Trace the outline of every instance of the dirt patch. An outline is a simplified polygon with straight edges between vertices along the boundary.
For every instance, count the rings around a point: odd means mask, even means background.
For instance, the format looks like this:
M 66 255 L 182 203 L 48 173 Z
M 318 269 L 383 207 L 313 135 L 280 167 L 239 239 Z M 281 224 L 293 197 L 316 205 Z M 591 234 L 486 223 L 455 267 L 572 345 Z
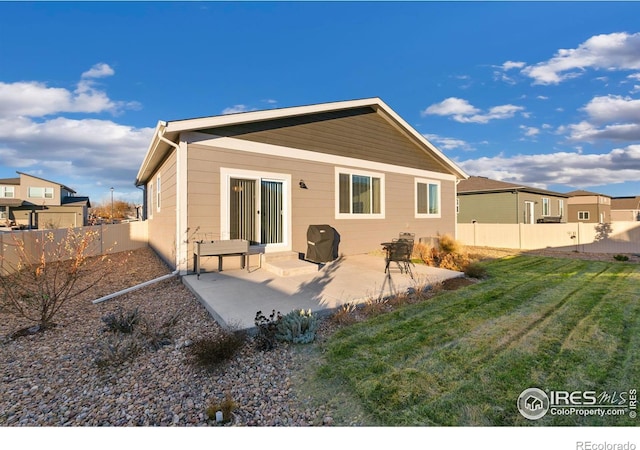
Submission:
M 456 277 L 458 278 L 453 278 L 445 280 L 442 284 L 442 289 L 451 291 L 452 290 L 456 290 L 476 283 L 477 282 L 469 278 L 461 277 Z
M 615 261 L 614 257 L 617 254 L 557 251 L 552 249 L 522 250 L 466 246 L 462 251 L 467 252 L 472 259 L 483 260 L 488 260 L 497 259 L 510 256 L 523 255 L 541 256 L 599 261 L 605 261 L 610 262 Z M 628 262 L 633 263 L 640 263 L 640 255 L 632 253 L 624 253 L 623 255 L 628 257 Z

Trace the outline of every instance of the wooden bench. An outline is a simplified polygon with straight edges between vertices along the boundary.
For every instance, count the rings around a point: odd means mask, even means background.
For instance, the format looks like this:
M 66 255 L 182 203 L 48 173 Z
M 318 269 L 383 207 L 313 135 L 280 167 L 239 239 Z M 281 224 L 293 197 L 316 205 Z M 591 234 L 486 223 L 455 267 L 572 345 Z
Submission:
M 249 271 L 248 259 L 249 249 L 249 241 L 240 239 L 231 239 L 233 240 L 205 241 L 195 242 L 194 247 L 194 270 L 199 278 L 201 266 L 200 261 L 201 257 L 218 256 L 218 270 L 222 272 L 222 256 L 242 256 L 242 269 L 246 266 Z

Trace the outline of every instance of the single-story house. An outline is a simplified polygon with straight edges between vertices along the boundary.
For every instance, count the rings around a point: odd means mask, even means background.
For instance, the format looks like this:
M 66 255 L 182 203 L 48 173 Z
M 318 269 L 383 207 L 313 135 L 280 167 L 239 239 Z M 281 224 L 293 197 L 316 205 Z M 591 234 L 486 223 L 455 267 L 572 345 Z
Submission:
M 611 223 L 611 197 L 603 194 L 582 190 L 577 190 L 566 193 L 569 197 L 568 202 L 568 208 L 567 222 L 573 222 L 596 223 Z
M 629 196 L 625 197 L 611 197 L 611 218 L 612 222 L 619 221 L 640 221 L 640 196 Z
M 9 226 L 18 228 L 43 229 L 75 227 L 83 226 L 87 224 L 90 202 L 88 197 L 75 196 L 76 192 L 72 189 L 62 184 L 17 171 L 19 177 L 0 179 L 0 226 Z
M 145 218 L 148 222 L 149 243 L 170 265 L 184 273 L 193 269 L 193 248 L 196 241 L 242 239 L 250 241 L 253 252 L 308 252 L 307 232 L 310 225 L 330 225 L 339 238 L 339 253 L 344 255 L 364 253 L 381 248 L 380 244 L 406 232 L 415 233 L 416 239 L 448 233 L 455 236 L 456 227 L 455 204 L 457 182 L 468 177 L 463 171 L 379 98 L 354 100 L 190 119 L 159 122 L 139 170 L 135 184 L 145 188 Z
M 478 176 L 470 176 L 458 184 L 457 193 L 457 213 L 458 223 L 476 223 L 525 224 L 566 222 L 565 211 L 565 205 L 568 195 L 514 183 L 500 181 Z

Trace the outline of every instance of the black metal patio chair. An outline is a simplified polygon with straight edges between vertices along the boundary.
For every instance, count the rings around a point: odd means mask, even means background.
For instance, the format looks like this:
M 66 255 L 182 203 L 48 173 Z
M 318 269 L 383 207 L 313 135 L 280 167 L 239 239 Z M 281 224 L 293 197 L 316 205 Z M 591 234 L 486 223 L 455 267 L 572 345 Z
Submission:
M 385 273 L 389 273 L 391 263 L 395 262 L 400 270 L 401 273 L 408 273 L 413 280 L 414 277 L 411 268 L 412 263 L 411 259 L 413 244 L 413 242 L 406 239 L 394 239 L 391 243 L 386 243 L 383 248 L 386 252 L 385 264 Z

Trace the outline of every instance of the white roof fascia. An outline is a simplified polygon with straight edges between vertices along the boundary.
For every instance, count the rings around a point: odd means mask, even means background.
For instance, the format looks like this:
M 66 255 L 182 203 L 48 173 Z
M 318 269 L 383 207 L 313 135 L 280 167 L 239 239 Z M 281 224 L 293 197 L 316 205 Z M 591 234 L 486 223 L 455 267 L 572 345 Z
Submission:
M 421 134 L 410 125 L 401 117 L 380 99 L 378 99 L 380 106 L 391 117 L 403 128 L 407 131 L 422 144 L 434 153 L 446 163 L 446 164 L 463 178 L 468 178 L 469 176 L 451 160 L 439 150 Z
M 159 138 L 161 129 L 166 127 L 166 122 L 158 121 L 155 129 L 150 143 L 136 177 L 136 185 L 140 185 L 144 178 L 144 174 L 148 167 L 155 153 L 160 142 Z
M 314 105 L 291 107 L 276 109 L 247 112 L 202 118 L 171 121 L 167 123 L 166 133 L 171 133 L 218 127 L 267 120 L 331 111 L 343 109 L 349 109 L 359 107 L 380 105 L 381 101 L 378 97 L 365 99 L 326 103 Z

